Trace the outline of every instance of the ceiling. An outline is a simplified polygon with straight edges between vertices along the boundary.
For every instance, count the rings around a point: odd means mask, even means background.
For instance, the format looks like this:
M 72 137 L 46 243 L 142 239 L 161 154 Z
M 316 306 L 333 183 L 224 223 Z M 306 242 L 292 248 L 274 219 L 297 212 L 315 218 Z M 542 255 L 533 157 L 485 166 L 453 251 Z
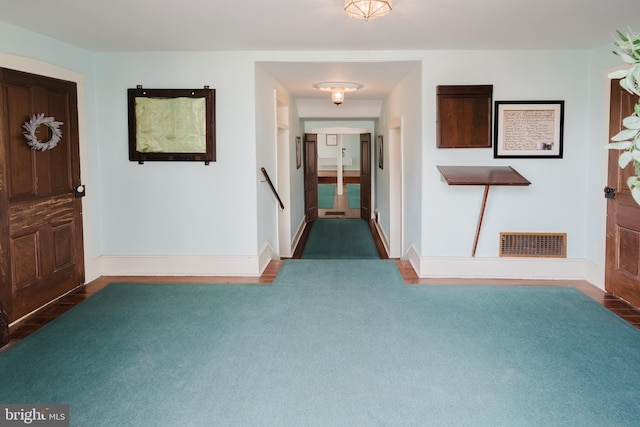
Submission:
M 231 0 L 182 0 L 178 1 L 136 0 L 112 0 L 100 2 L 81 0 L 0 0 L 0 20 L 96 52 L 153 51 L 334 51 L 435 50 L 516 50 L 589 49 L 611 44 L 616 29 L 640 31 L 640 0 L 393 0 L 393 12 L 382 18 L 365 22 L 347 17 L 343 10 L 343 0 Z M 260 64 L 296 98 L 327 98 L 327 94 L 311 88 L 314 83 L 333 80 L 354 81 L 365 85 L 361 91 L 347 94 L 347 99 L 369 99 L 383 97 L 416 63 L 409 62 L 377 63 L 350 62 L 328 63 L 265 63 Z

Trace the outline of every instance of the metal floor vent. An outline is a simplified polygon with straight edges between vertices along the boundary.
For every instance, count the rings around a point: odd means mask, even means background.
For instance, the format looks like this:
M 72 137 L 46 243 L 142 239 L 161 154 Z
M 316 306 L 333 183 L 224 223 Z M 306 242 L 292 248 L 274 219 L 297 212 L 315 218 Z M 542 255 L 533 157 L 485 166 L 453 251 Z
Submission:
M 541 257 L 566 258 L 566 233 L 508 233 L 500 232 L 500 257 Z

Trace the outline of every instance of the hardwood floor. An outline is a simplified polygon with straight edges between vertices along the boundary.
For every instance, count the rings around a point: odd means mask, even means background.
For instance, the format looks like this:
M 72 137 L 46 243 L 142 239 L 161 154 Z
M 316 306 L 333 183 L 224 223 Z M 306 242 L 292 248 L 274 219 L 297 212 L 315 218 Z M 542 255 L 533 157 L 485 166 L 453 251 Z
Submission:
M 0 350 L 5 350 L 64 313 L 76 305 L 81 303 L 112 282 L 165 283 L 178 283 L 182 284 L 197 283 L 219 283 L 223 284 L 244 283 L 260 285 L 273 283 L 284 260 L 274 260 L 268 266 L 260 277 L 212 277 L 208 276 L 176 277 L 104 276 L 80 287 L 10 326 L 11 342 Z M 396 260 L 399 270 L 407 285 L 469 285 L 467 284 L 506 286 L 572 286 L 579 290 L 622 318 L 635 327 L 640 329 L 640 309 L 621 299 L 607 293 L 585 281 L 529 280 L 481 279 L 426 279 L 418 277 L 408 261 Z M 378 251 L 383 246 L 379 242 Z

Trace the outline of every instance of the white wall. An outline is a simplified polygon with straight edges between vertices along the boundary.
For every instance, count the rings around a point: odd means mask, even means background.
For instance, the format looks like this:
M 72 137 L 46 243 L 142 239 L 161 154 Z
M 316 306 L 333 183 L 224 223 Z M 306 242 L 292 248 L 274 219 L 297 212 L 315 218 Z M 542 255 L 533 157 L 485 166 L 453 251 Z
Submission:
M 101 190 L 104 216 L 104 234 L 103 255 L 108 256 L 190 256 L 194 255 L 246 257 L 257 254 L 257 186 L 254 64 L 250 54 L 224 53 L 116 53 L 96 55 L 99 151 L 104 177 Z M 147 88 L 201 88 L 207 85 L 216 90 L 216 161 L 207 166 L 199 162 L 146 162 L 143 166 L 128 160 L 126 90 L 139 84 Z M 217 273 L 203 267 L 198 273 Z M 163 265 L 158 265 L 158 272 L 166 271 Z M 235 274 L 235 269 L 218 273 Z M 159 264 L 166 264 L 166 260 L 157 259 Z
M 297 107 L 294 102 L 290 102 L 290 134 L 292 139 L 291 144 L 291 167 L 290 182 L 289 186 L 291 192 L 290 196 L 291 222 L 291 234 L 294 239 L 298 237 L 305 224 L 304 185 L 304 135 L 303 122 L 298 118 Z M 300 137 L 300 147 L 301 165 L 297 169 L 296 157 L 295 138 Z
M 256 84 L 256 61 L 376 61 L 421 60 L 422 68 L 409 76 L 387 98 L 379 125 L 383 133 L 389 118 L 401 114 L 405 124 L 405 242 L 420 261 L 419 272 L 425 275 L 484 274 L 509 276 L 515 274 L 555 277 L 599 277 L 603 254 L 604 205 L 601 199 L 606 108 L 604 70 L 618 63 L 607 47 L 590 51 L 502 51 L 306 52 L 92 53 L 0 22 L 0 53 L 28 57 L 77 72 L 84 78 L 84 170 L 88 183 L 85 217 L 88 250 L 103 258 L 103 274 L 134 273 L 125 266 L 148 260 L 146 271 L 167 272 L 159 267 L 162 257 L 200 257 L 233 258 L 236 273 L 247 273 L 243 258 L 253 262 L 264 243 L 273 241 L 273 218 L 259 219 L 260 211 L 270 203 L 258 184 L 258 163 L 273 164 L 272 140 L 262 134 L 267 93 L 275 83 L 267 81 L 264 88 Z M 438 150 L 435 143 L 435 86 L 458 84 L 493 84 L 495 100 L 565 100 L 564 159 L 493 159 L 492 149 Z M 126 89 L 138 85 L 158 88 L 211 86 L 217 90 L 217 161 L 209 166 L 187 162 L 148 162 L 142 166 L 127 160 Z M 476 259 L 470 257 L 482 192 L 474 187 L 451 187 L 442 182 L 435 165 L 512 165 L 533 183 L 530 187 L 493 187 L 490 193 Z M 516 273 L 514 261 L 498 258 L 499 231 L 562 232 L 568 233 L 568 259 L 543 263 L 520 262 Z M 292 172 L 292 231 L 302 211 L 301 169 Z M 290 133 L 292 139 L 302 132 L 302 127 Z M 216 265 L 209 272 L 220 273 Z
M 404 255 L 412 245 L 419 253 L 421 249 L 422 212 L 423 184 L 422 172 L 423 168 L 421 160 L 424 147 L 422 135 L 423 131 L 422 112 L 423 99 L 421 95 L 423 91 L 423 66 L 414 69 L 396 86 L 383 105 L 383 114 L 379 123 L 379 133 L 383 135 L 384 158 L 389 160 L 389 122 L 396 117 L 402 117 L 403 125 L 402 133 L 403 145 L 403 186 L 404 190 L 403 205 L 403 246 L 400 252 Z M 372 166 L 376 172 L 376 189 L 377 199 L 375 208 L 379 209 L 382 217 L 381 224 L 388 237 L 391 227 L 389 223 L 390 211 L 389 167 L 388 162 L 382 170 L 378 168 L 377 159 Z M 375 140 L 373 144 L 375 150 Z
M 588 148 L 585 144 L 589 134 L 589 82 L 587 53 L 574 51 L 531 52 L 426 52 L 423 73 L 424 106 L 423 117 L 423 167 L 422 254 L 431 257 L 470 257 L 482 195 L 482 187 L 449 186 L 442 182 L 435 165 L 511 165 L 533 183 L 530 187 L 491 187 L 476 257 L 497 257 L 499 252 L 499 232 L 566 232 L 568 236 L 568 259 L 581 259 L 585 257 L 586 240 L 585 229 L 588 214 L 585 201 L 588 190 L 581 182 L 585 175 L 584 165 L 588 157 Z M 565 100 L 564 159 L 493 159 L 493 149 L 436 149 L 436 85 L 493 84 L 493 100 Z
M 283 225 L 289 228 L 290 241 L 289 245 L 293 244 L 304 218 L 304 198 L 303 167 L 297 168 L 295 140 L 296 136 L 303 137 L 295 103 L 288 95 L 282 86 L 257 64 L 256 69 L 256 135 L 258 182 L 258 249 L 262 250 L 265 245 L 269 245 L 272 249 L 277 250 L 278 246 L 277 226 L 279 207 L 275 198 L 265 182 L 259 167 L 266 168 L 288 212 L 286 216 L 288 223 Z M 281 186 L 277 184 L 276 174 L 279 173 L 276 164 L 276 154 L 275 95 L 276 90 L 285 97 L 288 104 L 287 130 L 288 136 L 288 154 L 283 157 L 288 159 L 288 181 Z M 301 140 L 301 151 L 304 146 Z

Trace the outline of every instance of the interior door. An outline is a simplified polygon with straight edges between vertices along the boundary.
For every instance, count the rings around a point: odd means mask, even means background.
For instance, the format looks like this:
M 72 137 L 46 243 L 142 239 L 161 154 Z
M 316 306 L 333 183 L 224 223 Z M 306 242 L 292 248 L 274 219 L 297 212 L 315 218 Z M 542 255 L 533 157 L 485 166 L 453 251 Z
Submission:
M 304 180 L 305 202 L 305 206 L 306 222 L 312 222 L 318 218 L 318 182 L 317 149 L 317 134 L 305 134 L 304 151 Z
M 615 190 L 615 197 L 607 200 L 606 262 L 605 270 L 605 287 L 607 291 L 628 301 L 635 305 L 640 307 L 640 207 L 636 204 L 626 183 L 629 176 L 633 175 L 633 167 L 631 163 L 623 170 L 617 165 L 621 150 L 610 150 L 608 162 L 608 178 L 607 187 Z M 633 107 L 638 98 L 619 87 L 619 80 L 613 80 L 611 84 L 610 116 L 609 131 L 611 138 L 623 128 L 622 120 L 633 113 Z
M 84 283 L 83 244 L 80 195 L 80 172 L 76 85 L 72 82 L 64 81 L 7 69 L 0 69 L 0 192 L 0 271 L 1 275 L 0 294 L 10 321 L 14 321 Z M 63 123 L 60 127 L 62 138 L 56 147 L 45 151 L 32 150 L 25 140 L 23 125 L 32 115 L 40 113 Z M 50 130 L 41 124 L 35 133 L 39 141 L 48 141 L 51 137 Z
M 360 189 L 361 193 L 360 202 L 360 210 L 361 218 L 369 223 L 371 216 L 371 133 L 360 134 L 360 157 L 361 161 L 360 168 Z

